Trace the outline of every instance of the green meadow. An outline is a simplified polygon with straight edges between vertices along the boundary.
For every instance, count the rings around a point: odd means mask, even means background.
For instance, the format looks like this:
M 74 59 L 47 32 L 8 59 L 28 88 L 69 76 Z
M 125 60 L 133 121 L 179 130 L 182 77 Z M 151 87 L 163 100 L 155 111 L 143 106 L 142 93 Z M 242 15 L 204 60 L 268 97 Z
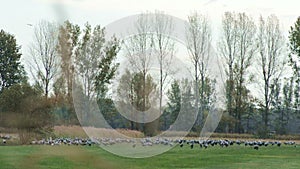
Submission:
M 261 169 L 272 169 L 276 168 L 287 169 L 300 169 L 300 147 L 282 145 L 281 147 L 274 146 L 262 147 L 258 150 L 248 147 L 235 145 L 227 148 L 215 147 L 210 147 L 206 149 L 201 149 L 197 146 L 192 149 L 185 145 L 182 149 L 178 146 L 163 154 L 148 158 L 136 159 L 117 156 L 106 151 L 95 145 L 90 147 L 76 146 L 50 146 L 42 145 L 30 146 L 0 146 L 0 169 L 171 169 L 175 168 L 188 169 Z

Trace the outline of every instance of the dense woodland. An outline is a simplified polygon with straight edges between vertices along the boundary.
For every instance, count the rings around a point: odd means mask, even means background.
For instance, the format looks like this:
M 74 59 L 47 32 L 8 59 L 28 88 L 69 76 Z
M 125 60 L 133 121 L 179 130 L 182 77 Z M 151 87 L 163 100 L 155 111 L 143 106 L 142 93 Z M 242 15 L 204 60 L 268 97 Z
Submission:
M 227 12 L 223 15 L 220 35 L 217 39 L 217 46 L 211 47 L 213 34 L 209 18 L 198 13 L 191 14 L 188 18 L 185 32 L 187 45 L 188 56 L 183 56 L 190 62 L 192 78 L 173 78 L 177 72 L 172 62 L 176 56 L 177 47 L 175 41 L 166 35 L 175 30 L 172 18 L 161 12 L 155 12 L 154 17 L 150 17 L 146 14 L 141 14 L 135 26 L 139 33 L 126 39 L 105 38 L 105 28 L 98 26 L 93 27 L 87 22 L 83 28 L 76 24 L 66 21 L 61 25 L 43 20 L 34 26 L 34 37 L 29 49 L 29 55 L 26 62 L 20 62 L 23 56 L 17 43 L 17 38 L 6 30 L 1 30 L 0 35 L 0 127 L 17 129 L 22 132 L 41 132 L 50 131 L 54 125 L 86 125 L 100 127 L 99 122 L 90 120 L 89 113 L 77 117 L 73 102 L 73 89 L 80 92 L 84 101 L 95 101 L 107 122 L 114 128 L 125 128 L 142 131 L 146 135 L 151 136 L 169 128 L 176 119 L 183 106 L 187 109 L 197 110 L 197 117 L 192 131 L 200 132 L 206 118 L 213 108 L 223 115 L 215 132 L 238 133 L 249 133 L 268 138 L 270 132 L 274 131 L 278 134 L 300 134 L 300 16 L 291 27 L 286 38 L 281 28 L 281 23 L 275 15 L 258 18 L 258 22 L 250 16 L 244 13 Z M 153 107 L 148 113 L 160 112 L 160 117 L 152 122 L 138 123 L 128 119 L 118 112 L 116 104 L 122 107 L 130 105 L 137 111 L 143 112 Z M 221 85 L 210 72 L 211 58 L 216 56 L 220 61 L 221 73 L 224 78 Z M 120 73 L 119 52 L 128 60 L 128 66 Z M 152 60 L 157 60 L 158 73 L 154 76 L 150 70 Z M 117 81 L 116 90 L 112 92 L 113 81 Z M 86 106 L 86 112 L 97 113 Z M 249 86 L 255 86 L 259 96 Z M 25 71 L 24 65 L 30 67 L 29 71 Z M 166 105 L 162 96 L 167 96 Z M 222 90 L 216 90 L 222 85 Z M 211 52 L 214 47 L 215 53 Z M 33 81 L 28 79 L 34 77 Z

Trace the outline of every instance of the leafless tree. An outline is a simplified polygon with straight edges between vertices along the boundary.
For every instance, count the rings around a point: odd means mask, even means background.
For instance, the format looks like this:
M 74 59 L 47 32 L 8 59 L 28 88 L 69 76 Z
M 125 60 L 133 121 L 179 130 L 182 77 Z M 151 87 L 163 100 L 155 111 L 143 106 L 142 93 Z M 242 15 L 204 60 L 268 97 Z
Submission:
M 192 63 L 194 67 L 194 72 L 196 103 L 198 104 L 200 99 L 201 108 L 198 120 L 197 124 L 201 122 L 203 118 L 203 110 L 205 97 L 205 93 L 204 89 L 205 81 L 208 76 L 208 64 L 210 57 L 211 34 L 211 29 L 209 21 L 207 17 L 199 14 L 196 12 L 188 17 L 188 24 L 186 28 L 187 49 L 191 58 Z M 200 96 L 199 93 L 199 77 L 201 85 Z
M 242 119 L 242 112 L 244 112 L 246 108 L 248 95 L 247 83 L 251 81 L 251 77 L 249 70 L 250 65 L 253 58 L 255 54 L 256 48 L 255 42 L 256 26 L 252 18 L 243 13 L 226 12 L 223 17 L 222 24 L 223 25 L 222 30 L 221 41 L 219 42 L 219 46 L 221 57 L 224 62 L 225 72 L 227 77 L 225 87 L 226 98 L 227 104 L 227 110 L 230 117 L 235 119 L 230 125 L 230 131 L 238 132 L 242 132 L 241 117 Z
M 135 72 L 141 72 L 143 75 L 143 82 L 145 86 L 147 76 L 153 63 L 152 61 L 153 53 L 153 45 L 152 34 L 150 33 L 151 29 L 151 24 L 150 19 L 151 19 L 147 13 L 143 14 L 140 14 L 137 21 L 134 26 L 136 30 L 137 34 L 134 35 L 130 37 L 124 42 L 125 48 L 125 54 L 128 61 L 131 67 L 131 69 Z
M 260 73 L 263 78 L 263 91 L 264 99 L 263 104 L 264 110 L 262 114 L 262 119 L 264 126 L 264 130 L 266 131 L 268 130 L 269 116 L 272 96 L 272 92 L 271 94 L 273 84 L 276 84 L 282 75 L 283 67 L 285 63 L 282 56 L 283 52 L 284 37 L 280 29 L 278 17 L 272 15 L 265 19 L 261 16 L 259 22 L 258 36 L 257 37 L 258 43 L 257 45 L 259 53 L 258 56 L 258 64 L 260 67 Z
M 171 65 L 173 58 L 175 50 L 175 44 L 173 40 L 171 39 L 170 34 L 173 32 L 174 28 L 173 19 L 162 12 L 156 11 L 154 15 L 153 22 L 153 42 L 155 51 L 155 55 L 157 56 L 159 67 L 160 74 L 159 81 L 159 110 L 162 115 L 162 101 L 164 89 L 165 85 L 166 87 L 166 83 L 167 77 L 174 71 L 171 69 Z
M 36 82 L 43 88 L 46 99 L 47 98 L 51 89 L 51 86 L 59 68 L 58 60 L 59 61 L 57 50 L 58 40 L 58 27 L 55 23 L 51 23 L 46 21 L 41 21 L 34 29 L 34 41 L 30 47 L 30 52 L 32 60 L 34 64 L 30 64 L 31 68 L 32 76 L 35 77 Z
M 248 104 L 244 103 L 248 100 L 248 91 L 246 87 L 247 83 L 252 81 L 252 75 L 249 75 L 249 68 L 253 60 L 256 51 L 255 38 L 256 30 L 256 26 L 252 18 L 248 16 L 244 13 L 239 13 L 238 16 L 238 27 L 239 31 L 238 35 L 239 43 L 238 42 L 239 47 L 239 51 L 238 53 L 236 66 L 235 73 L 237 78 L 236 79 L 236 88 L 237 86 L 236 93 L 236 117 L 237 115 L 236 131 L 240 133 L 242 129 L 241 128 L 242 124 L 241 123 L 242 119 L 241 118 L 242 112 L 245 112 L 246 107 L 244 107 Z
M 226 101 L 227 109 L 229 116 L 233 116 L 233 108 L 232 110 L 233 104 L 233 98 L 232 98 L 234 87 L 234 83 L 233 85 L 234 79 L 234 74 L 233 72 L 235 60 L 235 56 L 237 55 L 238 49 L 237 42 L 238 44 L 237 35 L 236 37 L 237 31 L 237 24 L 233 13 L 227 12 L 226 12 L 223 17 L 222 22 L 222 30 L 221 39 L 219 43 L 219 49 L 222 60 L 224 61 L 227 68 L 225 68 L 225 72 L 227 77 L 225 87 L 226 85 L 226 91 L 225 89 L 226 97 Z
M 245 112 L 246 106 L 246 102 L 248 95 L 248 89 L 246 88 L 247 82 L 251 82 L 251 75 L 249 75 L 249 68 L 253 59 L 256 50 L 255 39 L 256 27 L 254 22 L 252 18 L 247 16 L 245 13 L 237 13 L 235 17 L 237 25 L 237 30 L 236 34 L 237 38 L 237 47 L 238 51 L 236 56 L 236 62 L 234 63 L 234 67 L 235 91 L 234 100 L 235 98 L 235 113 L 234 113 L 236 121 L 235 126 L 235 132 L 242 133 L 242 127 L 241 123 L 242 113 Z
M 140 73 L 142 76 L 142 86 L 146 86 L 146 80 L 149 73 L 150 69 L 153 64 L 153 56 L 154 58 L 153 51 L 153 37 L 151 33 L 151 18 L 149 14 L 147 13 L 142 13 L 144 14 L 140 14 L 134 26 L 136 34 L 133 35 L 124 41 L 124 47 L 125 55 L 128 61 L 130 66 L 130 70 L 128 70 L 134 73 Z M 142 103 L 137 107 L 135 107 L 141 111 L 146 111 L 146 99 L 141 99 Z M 144 98 L 146 93 L 146 88 L 142 88 L 144 89 L 141 92 L 139 97 Z M 143 130 L 142 124 L 138 127 L 141 130 Z

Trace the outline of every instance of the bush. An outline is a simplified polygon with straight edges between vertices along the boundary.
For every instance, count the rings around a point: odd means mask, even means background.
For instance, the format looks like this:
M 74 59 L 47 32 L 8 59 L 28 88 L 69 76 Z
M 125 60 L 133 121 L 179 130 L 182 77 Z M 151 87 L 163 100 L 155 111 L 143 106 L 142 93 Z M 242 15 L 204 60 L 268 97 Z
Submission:
M 16 84 L 2 91 L 0 96 L 1 114 L 1 126 L 7 128 L 13 128 L 17 129 L 20 136 L 20 144 L 26 144 L 32 137 L 41 133 L 40 130 L 47 130 L 51 127 L 52 121 L 52 117 L 50 113 L 52 105 L 48 99 L 44 97 L 40 91 L 34 88 L 27 84 Z

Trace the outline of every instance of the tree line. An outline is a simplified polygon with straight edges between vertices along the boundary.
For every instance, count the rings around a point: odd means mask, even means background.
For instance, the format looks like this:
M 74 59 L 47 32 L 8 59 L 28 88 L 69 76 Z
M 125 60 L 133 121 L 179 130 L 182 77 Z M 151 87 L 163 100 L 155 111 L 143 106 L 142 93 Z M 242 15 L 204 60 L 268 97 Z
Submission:
M 220 33 L 214 53 L 212 43 L 213 34 L 209 18 L 197 12 L 191 14 L 188 18 L 185 30 L 187 56 L 183 56 L 190 62 L 189 70 L 193 77 L 185 77 L 175 78 L 180 71 L 174 60 L 178 49 L 176 41 L 167 35 L 174 33 L 174 20 L 162 12 L 158 11 L 150 15 L 148 13 L 140 14 L 134 26 L 138 33 L 123 40 L 113 37 L 106 39 L 105 29 L 97 25 L 93 27 L 87 22 L 83 29 L 79 25 L 66 21 L 60 25 L 46 21 L 39 22 L 34 28 L 34 36 L 29 48 L 30 59 L 25 63 L 29 67 L 29 71 L 25 71 L 24 66 L 20 61 L 22 54 L 14 36 L 3 30 L 0 33 L 0 121 L 1 127 L 17 128 L 21 131 L 40 132 L 50 128 L 55 125 L 66 125 L 79 124 L 80 120 L 89 120 L 85 125 L 99 126 L 98 121 L 92 121 L 89 113 L 77 115 L 73 105 L 72 93 L 74 89 L 79 90 L 84 100 L 95 101 L 106 120 L 113 128 L 127 128 L 141 131 L 150 136 L 154 135 L 161 131 L 169 129 L 179 115 L 181 110 L 196 110 L 197 116 L 191 131 L 201 131 L 207 116 L 214 109 L 223 114 L 216 132 L 245 133 L 254 133 L 262 137 L 267 137 L 270 131 L 275 131 L 280 134 L 289 134 L 299 132 L 300 99 L 300 16 L 290 28 L 287 42 L 280 27 L 280 20 L 274 14 L 265 18 L 261 16 L 256 23 L 252 17 L 244 13 L 227 12 L 223 15 Z M 221 81 L 215 77 L 211 71 L 214 57 L 218 59 L 222 77 Z M 121 69 L 120 60 L 117 56 L 121 53 L 127 62 L 126 68 Z M 155 119 L 151 122 L 141 123 L 137 121 L 146 117 Z M 155 76 L 151 69 L 154 65 L 158 70 Z M 115 91 L 112 91 L 114 80 L 118 82 Z M 129 119 L 125 118 L 121 111 L 127 111 Z M 34 82 L 29 82 L 28 74 L 34 77 Z M 86 106 L 84 111 L 97 113 Z M 147 116 L 139 114 L 138 112 L 148 112 Z M 181 112 L 187 116 L 193 116 L 186 112 Z M 188 124 L 190 118 L 185 119 Z M 221 90 L 216 89 L 221 86 Z

